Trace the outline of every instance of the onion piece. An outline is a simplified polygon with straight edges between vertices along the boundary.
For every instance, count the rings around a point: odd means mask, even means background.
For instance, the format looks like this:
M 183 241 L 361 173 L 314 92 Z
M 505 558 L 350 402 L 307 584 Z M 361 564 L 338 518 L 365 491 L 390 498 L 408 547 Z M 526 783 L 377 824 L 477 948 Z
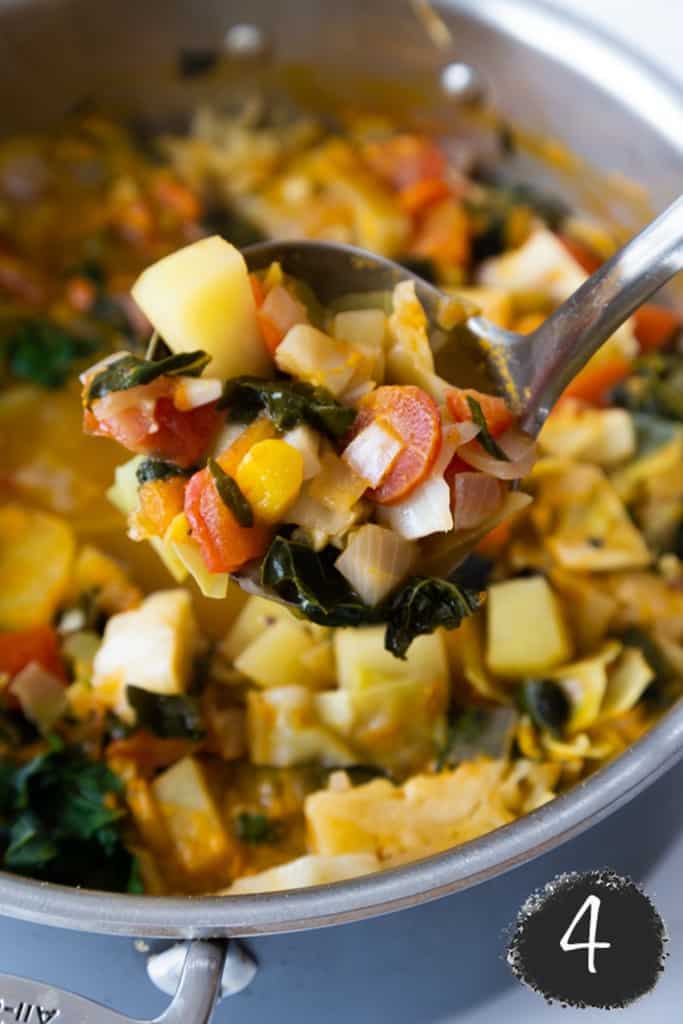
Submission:
M 258 312 L 268 319 L 283 337 L 296 324 L 305 324 L 309 323 L 307 311 L 303 304 L 296 299 L 284 285 L 276 285 L 268 293 Z
M 310 427 L 306 425 L 299 425 L 284 434 L 282 439 L 288 444 L 299 451 L 303 458 L 303 480 L 306 481 L 313 478 L 320 472 L 321 464 L 319 456 L 320 448 L 320 436 Z
M 180 376 L 175 379 L 175 384 L 173 392 L 173 404 L 179 411 L 186 411 L 206 405 L 219 400 L 222 394 L 223 388 L 222 382 L 215 378 L 208 378 L 184 376 Z
M 453 482 L 454 509 L 453 514 L 453 530 L 473 529 L 491 516 L 498 508 L 502 502 L 505 494 L 505 486 L 499 479 L 481 473 L 463 472 L 456 475 Z
M 469 421 L 464 421 L 455 425 L 453 429 L 458 432 L 452 436 L 457 439 L 457 446 L 466 444 L 476 438 L 480 431 L 480 427 L 471 420 Z
M 386 421 L 375 419 L 368 426 L 361 430 L 343 451 L 341 457 L 347 465 L 366 481 L 370 487 L 375 488 L 384 480 L 405 446 Z
M 443 430 L 441 448 L 431 473 L 406 499 L 393 505 L 379 507 L 377 513 L 380 520 L 404 539 L 414 540 L 436 533 L 450 532 L 454 524 L 451 508 L 451 491 L 444 478 L 444 472 L 452 459 L 457 447 L 459 434 L 457 426 Z
M 34 723 L 43 735 L 47 734 L 66 710 L 68 702 L 65 685 L 59 679 L 33 660 L 15 676 L 10 685 L 10 691 L 17 699 L 25 716 Z
M 458 455 L 471 466 L 491 476 L 506 480 L 516 480 L 527 476 L 533 467 L 536 460 L 536 443 L 531 437 L 514 426 L 497 440 L 497 444 L 509 457 L 510 461 L 499 460 L 488 454 L 476 440 L 464 445 L 458 449 Z
M 417 546 L 412 542 L 404 539 L 392 531 L 374 524 L 366 524 L 353 532 L 344 551 L 335 562 L 335 566 L 350 583 L 366 604 L 374 606 L 380 602 L 406 577 L 417 557 Z

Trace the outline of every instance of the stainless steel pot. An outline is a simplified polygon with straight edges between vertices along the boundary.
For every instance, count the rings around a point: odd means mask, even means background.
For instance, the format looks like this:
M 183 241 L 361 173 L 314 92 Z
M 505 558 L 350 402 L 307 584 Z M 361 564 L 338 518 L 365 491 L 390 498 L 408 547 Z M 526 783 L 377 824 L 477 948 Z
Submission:
M 44 124 L 90 94 L 157 116 L 196 102 L 202 95 L 202 83 L 179 83 L 174 73 L 179 49 L 213 47 L 227 36 L 240 81 L 255 73 L 265 53 L 276 60 L 311 67 L 335 94 L 343 95 L 350 80 L 367 81 L 368 71 L 426 95 L 431 117 L 447 118 L 449 107 L 442 90 L 442 69 L 454 61 L 472 66 L 502 114 L 531 132 L 558 137 L 593 164 L 625 175 L 647 186 L 653 207 L 659 210 L 679 192 L 683 169 L 683 97 L 680 90 L 635 56 L 585 25 L 530 0 L 452 0 L 439 8 L 452 33 L 452 42 L 440 50 L 418 21 L 409 0 L 347 0 L 344 4 L 307 0 L 282 5 L 264 0 L 151 0 L 141 3 L 105 0 L 0 0 L 0 102 L 5 130 Z M 323 888 L 262 896 L 181 898 L 134 897 L 68 889 L 0 874 L 1 912 L 40 923 L 103 933 L 212 939 L 331 925 L 418 904 L 484 881 L 548 850 L 600 820 L 657 778 L 683 754 L 683 704 L 677 705 L 658 726 L 620 758 L 565 795 L 515 823 L 444 854 L 395 870 Z M 192 942 L 175 1000 L 161 1020 L 209 1018 L 220 982 L 224 944 Z M 33 982 L 0 976 L 0 998 L 8 1005 L 38 1006 L 40 1024 L 49 1024 L 51 1010 L 114 1024 L 125 1018 L 77 997 Z M 227 32 L 236 25 L 254 26 L 258 31 Z

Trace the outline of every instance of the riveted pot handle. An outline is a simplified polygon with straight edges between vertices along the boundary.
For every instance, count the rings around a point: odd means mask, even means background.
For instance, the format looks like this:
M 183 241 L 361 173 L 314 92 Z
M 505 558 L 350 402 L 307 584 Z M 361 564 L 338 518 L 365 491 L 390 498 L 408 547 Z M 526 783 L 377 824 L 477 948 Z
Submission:
M 45 983 L 0 973 L 0 1024 L 66 1024 L 205 1024 L 209 1021 L 219 994 L 226 952 L 226 943 L 203 941 L 190 942 L 175 994 L 168 1008 L 153 1021 L 140 1021 L 126 1016 L 95 1002 Z

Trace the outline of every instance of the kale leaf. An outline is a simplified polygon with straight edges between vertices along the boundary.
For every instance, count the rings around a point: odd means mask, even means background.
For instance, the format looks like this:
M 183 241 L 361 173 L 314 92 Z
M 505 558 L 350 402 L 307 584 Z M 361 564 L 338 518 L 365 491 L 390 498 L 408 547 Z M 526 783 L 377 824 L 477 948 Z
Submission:
M 528 679 L 520 684 L 517 695 L 517 700 L 520 710 L 529 715 L 533 723 L 537 728 L 546 730 L 555 735 L 559 735 L 570 714 L 570 703 L 564 691 L 558 683 L 548 679 Z
M 138 466 L 136 470 L 136 478 L 139 485 L 158 480 L 166 480 L 178 477 L 186 477 L 190 476 L 195 472 L 194 468 L 186 469 L 182 468 L 175 463 L 151 457 L 147 457 Z
M 430 577 L 413 577 L 402 586 L 391 600 L 388 608 L 385 646 L 395 657 L 403 659 L 412 641 L 418 636 L 434 632 L 437 628 L 456 629 L 464 618 L 470 615 L 480 607 L 482 600 L 480 593 L 461 586 L 452 581 Z
M 242 811 L 234 818 L 234 829 L 238 839 L 245 843 L 253 845 L 264 844 L 271 844 L 277 842 L 282 837 L 282 830 L 281 823 L 272 820 L 262 813 Z
M 207 465 L 210 474 L 219 496 L 224 504 L 232 514 L 240 526 L 248 528 L 254 526 L 254 518 L 251 506 L 235 480 L 223 470 L 219 463 L 214 458 L 209 458 Z
M 220 405 L 228 408 L 230 420 L 250 422 L 264 411 L 279 430 L 287 431 L 304 422 L 335 440 L 342 438 L 350 428 L 356 416 L 355 410 L 339 403 L 328 390 L 302 381 L 286 380 L 270 381 L 255 377 L 242 376 L 227 382 Z
M 7 368 L 14 377 L 26 380 L 46 389 L 57 389 L 64 385 L 78 363 L 96 352 L 100 346 L 97 340 L 83 336 L 68 330 L 53 321 L 36 317 L 23 319 L 14 322 L 3 336 L 2 345 Z
M 94 376 L 87 391 L 86 402 L 89 404 L 111 392 L 126 390 L 134 387 L 148 384 L 163 375 L 182 375 L 199 376 L 209 363 L 211 357 L 205 352 L 200 350 L 191 352 L 177 353 L 160 360 L 152 361 L 127 353 L 110 363 Z
M 683 355 L 675 352 L 660 352 L 639 358 L 634 365 L 632 375 L 614 389 L 611 397 L 615 403 L 633 412 L 647 413 L 668 420 L 683 421 Z
M 192 740 L 201 740 L 205 734 L 199 704 L 195 698 L 186 696 L 159 694 L 134 686 L 128 685 L 126 690 L 128 700 L 135 712 L 137 726 L 163 738 L 182 738 Z
M 54 740 L 52 748 L 21 766 L 4 758 L 0 763 L 0 808 L 6 841 L 2 861 L 7 870 L 58 883 L 120 891 L 136 885 L 135 859 L 123 846 L 120 836 L 120 820 L 125 812 L 113 800 L 121 791 L 121 782 L 104 764 L 88 759 L 78 747 L 67 747 Z

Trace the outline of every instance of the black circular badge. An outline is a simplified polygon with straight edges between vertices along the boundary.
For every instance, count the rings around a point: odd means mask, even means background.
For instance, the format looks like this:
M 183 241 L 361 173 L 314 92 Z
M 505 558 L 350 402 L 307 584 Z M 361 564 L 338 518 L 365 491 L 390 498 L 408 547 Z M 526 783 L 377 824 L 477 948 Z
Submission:
M 650 991 L 655 985 L 663 969 L 667 937 L 662 919 L 650 900 L 633 881 L 607 870 L 560 875 L 530 897 L 520 911 L 507 952 L 508 963 L 519 979 L 548 1000 L 576 1007 L 621 1008 Z

